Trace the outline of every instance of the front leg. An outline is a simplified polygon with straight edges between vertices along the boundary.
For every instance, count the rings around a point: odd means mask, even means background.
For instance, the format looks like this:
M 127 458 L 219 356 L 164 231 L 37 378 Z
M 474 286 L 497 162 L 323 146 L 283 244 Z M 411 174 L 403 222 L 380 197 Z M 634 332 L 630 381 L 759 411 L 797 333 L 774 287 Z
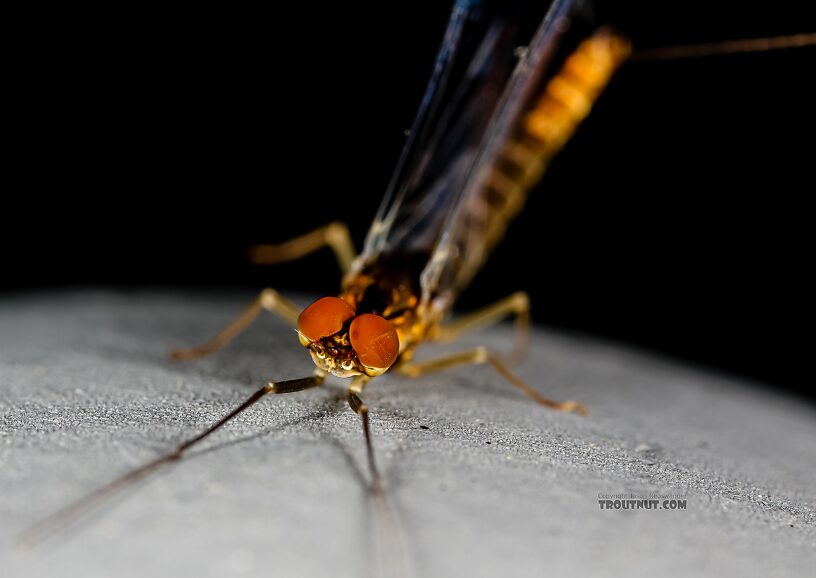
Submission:
M 366 443 L 369 466 L 372 479 L 372 483 L 375 487 L 379 485 L 379 474 L 375 462 L 370 430 L 369 417 L 369 410 L 367 406 L 360 397 L 369 379 L 366 375 L 354 378 L 348 389 L 347 396 L 348 402 L 352 410 L 360 416 L 362 421 L 364 437 Z

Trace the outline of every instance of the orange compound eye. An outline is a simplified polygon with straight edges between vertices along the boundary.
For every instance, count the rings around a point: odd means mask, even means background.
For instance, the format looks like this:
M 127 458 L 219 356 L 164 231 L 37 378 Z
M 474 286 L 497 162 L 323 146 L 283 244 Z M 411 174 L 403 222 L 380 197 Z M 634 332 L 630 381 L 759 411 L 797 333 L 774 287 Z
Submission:
M 386 369 L 393 364 L 399 353 L 399 341 L 397 333 L 389 322 L 382 317 L 372 314 L 361 314 L 352 321 L 349 334 L 351 344 L 360 362 L 366 367 L 378 369 Z
M 298 317 L 298 333 L 312 342 L 334 334 L 342 329 L 343 324 L 354 316 L 355 311 L 347 302 L 337 297 L 323 297 L 308 306 Z

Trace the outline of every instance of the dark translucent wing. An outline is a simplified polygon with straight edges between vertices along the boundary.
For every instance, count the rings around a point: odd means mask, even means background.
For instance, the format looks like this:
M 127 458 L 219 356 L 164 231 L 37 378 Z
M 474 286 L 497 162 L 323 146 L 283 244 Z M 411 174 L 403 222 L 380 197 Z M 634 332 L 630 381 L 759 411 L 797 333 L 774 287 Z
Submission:
M 431 251 L 435 245 L 446 216 L 455 205 L 456 193 L 461 191 L 503 87 L 512 72 L 513 60 L 512 52 L 517 11 L 514 2 L 494 2 L 470 0 L 459 0 L 454 6 L 427 90 L 383 201 L 369 232 L 359 264 L 369 264 L 386 251 Z
M 478 148 L 469 160 L 465 177 L 456 196 L 456 204 L 445 216 L 444 226 L 440 229 L 432 255 L 422 275 L 423 301 L 436 300 L 436 307 L 449 308 L 456 293 L 466 285 L 484 261 L 488 249 L 487 230 L 495 216 L 486 214 L 491 206 L 486 197 L 488 191 L 487 182 L 511 133 L 518 123 L 520 116 L 537 92 L 542 77 L 553 60 L 559 44 L 569 25 L 572 0 L 554 0 L 544 19 L 530 40 L 526 50 L 509 79 L 505 88 L 484 131 Z
M 454 9 L 426 96 L 387 193 L 369 233 L 364 250 L 355 267 L 358 271 L 394 254 L 425 264 L 421 276 L 423 302 L 447 310 L 455 297 L 479 269 L 491 247 L 525 199 L 531 179 L 507 175 L 508 187 L 496 186 L 508 148 L 514 145 L 528 113 L 539 112 L 546 129 L 544 140 L 531 149 L 535 162 L 524 164 L 523 169 L 542 168 L 567 139 L 594 99 L 594 78 L 585 86 L 569 86 L 590 103 L 584 110 L 569 95 L 563 103 L 551 97 L 549 109 L 537 110 L 542 99 L 535 99 L 547 78 L 546 94 L 552 81 L 561 80 L 561 85 L 570 85 L 572 81 L 550 75 L 549 70 L 563 55 L 558 45 L 568 36 L 585 37 L 589 30 L 571 32 L 573 6 L 580 0 L 561 0 L 526 4 L 509 1 L 458 2 Z

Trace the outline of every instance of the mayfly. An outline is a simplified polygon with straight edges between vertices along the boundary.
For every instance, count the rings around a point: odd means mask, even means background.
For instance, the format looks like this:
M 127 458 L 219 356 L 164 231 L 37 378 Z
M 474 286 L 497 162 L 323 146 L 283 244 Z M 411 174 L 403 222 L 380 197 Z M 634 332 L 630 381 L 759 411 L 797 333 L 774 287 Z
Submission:
M 581 402 L 551 400 L 513 373 L 512 364 L 526 350 L 530 301 L 521 291 L 464 317 L 450 320 L 456 298 L 474 277 L 549 164 L 584 119 L 618 67 L 631 55 L 630 41 L 609 27 L 593 28 L 579 1 L 554 0 L 536 30 L 529 27 L 530 15 L 519 10 L 518 3 L 459 0 L 454 5 L 429 82 L 390 183 L 358 256 L 346 226 L 335 222 L 286 243 L 253 247 L 250 259 L 261 265 L 297 259 L 327 246 L 333 250 L 343 273 L 340 294 L 321 298 L 302 310 L 273 289 L 265 289 L 239 317 L 204 345 L 172 352 L 172 359 L 189 360 L 215 352 L 249 326 L 264 309 L 290 323 L 316 367 L 311 376 L 266 384 L 214 425 L 177 446 L 174 450 L 131 472 L 32 527 L 23 538 L 35 541 L 54 531 L 97 502 L 168 463 L 179 460 L 186 451 L 267 395 L 293 393 L 320 386 L 330 374 L 350 381 L 345 393 L 350 408 L 360 415 L 373 487 L 380 484 L 364 392 L 367 383 L 391 370 L 413 378 L 466 363 L 491 366 L 500 377 L 546 408 L 585 415 L 589 411 Z M 414 360 L 415 351 L 423 344 L 455 341 L 461 334 L 513 317 L 517 319 L 517 341 L 512 354 L 505 355 L 480 347 L 419 362 Z M 690 52 L 679 50 L 642 55 L 646 58 L 693 56 L 708 52 L 776 49 L 816 43 L 812 34 L 753 42 L 702 46 Z

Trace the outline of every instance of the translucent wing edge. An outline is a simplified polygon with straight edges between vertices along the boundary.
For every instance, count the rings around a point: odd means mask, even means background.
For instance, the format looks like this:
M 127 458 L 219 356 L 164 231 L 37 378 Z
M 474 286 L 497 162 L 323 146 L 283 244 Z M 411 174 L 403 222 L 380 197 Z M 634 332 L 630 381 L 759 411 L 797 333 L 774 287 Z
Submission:
M 442 93 L 450 72 L 450 66 L 455 57 L 464 26 L 476 3 L 472 0 L 458 0 L 452 10 L 440 49 L 437 54 L 432 74 L 416 115 L 381 204 L 366 237 L 363 251 L 357 261 L 358 267 L 369 261 L 384 249 L 388 233 L 404 197 L 406 184 L 403 178 L 408 172 L 414 156 L 416 142 L 427 128 L 426 121 L 430 113 L 438 103 L 438 97 Z

